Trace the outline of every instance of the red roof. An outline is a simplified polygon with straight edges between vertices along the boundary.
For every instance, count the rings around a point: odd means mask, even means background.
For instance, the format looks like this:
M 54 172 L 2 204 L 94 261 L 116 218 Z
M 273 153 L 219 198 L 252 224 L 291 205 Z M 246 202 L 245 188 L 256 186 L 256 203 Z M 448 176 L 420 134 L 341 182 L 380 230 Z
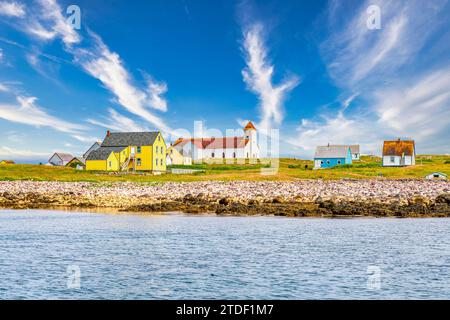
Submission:
M 179 138 L 174 144 L 174 146 L 183 146 L 190 143 L 194 144 L 197 148 L 202 149 L 208 149 L 237 148 L 244 148 L 250 140 L 243 137 L 225 137 L 223 138 L 193 138 L 187 139 Z
M 245 146 L 249 141 L 249 139 L 246 139 L 242 137 L 227 137 L 223 138 L 218 138 L 214 139 L 211 143 L 206 146 L 206 149 L 214 149 L 231 148 L 235 149 L 236 148 L 244 148 Z
M 250 120 L 244 128 L 244 131 L 252 129 L 253 130 L 257 130 L 256 128 Z

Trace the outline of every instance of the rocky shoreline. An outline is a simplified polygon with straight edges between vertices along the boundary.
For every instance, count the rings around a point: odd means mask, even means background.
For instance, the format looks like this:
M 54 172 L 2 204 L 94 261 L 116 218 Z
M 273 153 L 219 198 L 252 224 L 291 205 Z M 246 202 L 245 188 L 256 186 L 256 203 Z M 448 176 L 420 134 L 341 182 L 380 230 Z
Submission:
M 242 181 L 224 182 L 214 181 L 204 182 L 148 184 L 130 183 L 116 183 L 102 184 L 81 182 L 0 181 L 0 208 L 18 209 L 73 208 L 113 208 L 120 211 L 133 212 L 182 212 L 192 214 L 210 213 L 220 215 L 265 215 L 299 217 L 365 216 L 382 217 L 450 217 L 450 183 L 445 181 L 405 180 L 380 180 L 341 180 L 337 181 L 303 180 L 292 182 L 262 182 Z

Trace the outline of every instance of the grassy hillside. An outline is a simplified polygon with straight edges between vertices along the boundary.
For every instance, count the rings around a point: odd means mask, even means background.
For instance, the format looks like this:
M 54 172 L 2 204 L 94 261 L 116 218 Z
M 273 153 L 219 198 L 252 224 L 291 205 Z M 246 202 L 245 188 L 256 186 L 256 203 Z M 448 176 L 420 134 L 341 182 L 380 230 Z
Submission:
M 311 179 L 337 179 L 346 178 L 361 179 L 379 177 L 398 179 L 405 178 L 421 178 L 432 172 L 443 172 L 450 176 L 450 156 L 422 155 L 417 157 L 417 166 L 398 168 L 385 168 L 381 166 L 381 159 L 377 157 L 362 157 L 361 161 L 355 163 L 351 166 L 343 166 L 330 169 L 318 170 L 312 170 L 313 161 L 282 158 L 279 162 L 279 169 L 275 175 L 261 175 L 261 169 L 267 169 L 268 165 L 263 163 L 253 164 L 226 164 L 220 163 L 195 165 L 189 168 L 201 170 L 205 172 L 186 175 L 167 174 L 158 176 L 143 174 L 124 174 L 80 171 L 70 168 L 33 165 L 0 165 L 0 180 L 26 180 L 49 181 L 90 181 L 94 182 L 121 181 L 150 182 L 179 181 L 220 180 L 226 181 L 233 180 L 284 180 Z M 306 164 L 308 168 L 304 169 Z

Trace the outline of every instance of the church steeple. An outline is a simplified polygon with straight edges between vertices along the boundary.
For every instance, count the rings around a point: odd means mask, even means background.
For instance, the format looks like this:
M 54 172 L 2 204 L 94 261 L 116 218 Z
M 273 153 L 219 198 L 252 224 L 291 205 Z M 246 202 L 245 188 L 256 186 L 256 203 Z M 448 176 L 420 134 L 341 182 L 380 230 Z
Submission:
M 244 128 L 244 131 L 250 130 L 254 130 L 257 131 L 256 127 L 255 127 L 251 121 L 250 120 Z

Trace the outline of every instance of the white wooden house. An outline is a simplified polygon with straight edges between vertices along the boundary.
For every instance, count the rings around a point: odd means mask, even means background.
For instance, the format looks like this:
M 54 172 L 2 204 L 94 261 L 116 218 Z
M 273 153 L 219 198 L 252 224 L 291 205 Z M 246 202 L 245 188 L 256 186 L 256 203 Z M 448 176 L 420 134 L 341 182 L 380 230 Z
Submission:
M 49 164 L 55 166 L 65 166 L 75 157 L 72 155 L 67 153 L 63 153 L 57 152 L 53 154 L 48 161 Z
M 415 165 L 416 162 L 415 157 L 416 156 L 415 143 L 413 140 L 403 140 L 399 139 L 392 141 L 384 141 L 382 156 L 382 160 L 383 166 L 390 167 L 395 167 L 408 166 Z
M 252 122 L 250 122 L 243 128 L 244 136 L 234 137 L 223 137 L 193 138 L 180 138 L 171 146 L 183 154 L 188 154 L 194 162 L 206 159 L 259 159 L 260 155 L 259 148 L 257 141 L 257 131 Z

